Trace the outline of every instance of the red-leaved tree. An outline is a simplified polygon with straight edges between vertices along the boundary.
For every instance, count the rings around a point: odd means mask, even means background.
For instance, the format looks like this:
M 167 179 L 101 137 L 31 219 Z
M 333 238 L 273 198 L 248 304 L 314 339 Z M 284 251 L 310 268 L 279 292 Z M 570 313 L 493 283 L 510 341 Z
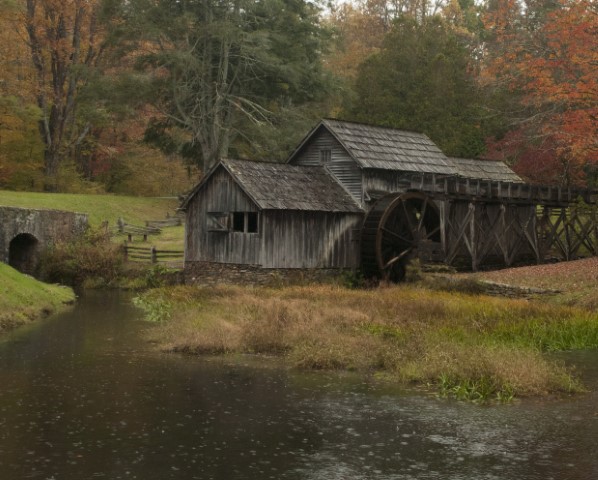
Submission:
M 485 25 L 491 35 L 488 47 L 486 68 L 483 73 L 484 80 L 496 88 L 505 89 L 517 99 L 516 106 L 509 113 L 511 131 L 499 140 L 489 141 L 489 155 L 515 162 L 515 168 L 531 180 L 563 184 L 584 183 L 587 171 L 598 164 L 598 16 L 598 6 L 590 0 L 556 0 L 542 6 L 530 1 L 525 4 L 516 0 L 501 0 L 485 15 Z

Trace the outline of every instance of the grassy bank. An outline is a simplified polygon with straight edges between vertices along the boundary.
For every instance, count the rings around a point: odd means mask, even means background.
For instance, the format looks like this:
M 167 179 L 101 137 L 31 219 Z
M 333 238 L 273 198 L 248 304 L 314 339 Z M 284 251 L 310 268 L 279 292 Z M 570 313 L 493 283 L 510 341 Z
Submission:
M 88 214 L 91 227 L 96 228 L 100 226 L 102 222 L 107 221 L 110 227 L 116 226 L 117 218 L 122 218 L 129 224 L 143 226 L 147 220 L 156 220 L 165 219 L 167 214 L 173 215 L 179 205 L 178 199 L 105 195 L 79 194 L 63 194 L 32 192 L 17 192 L 0 190 L 0 205 L 13 206 L 25 208 L 36 208 L 55 209 L 80 212 Z M 184 226 L 162 228 L 162 234 L 150 236 L 147 242 L 143 242 L 141 236 L 134 236 L 132 240 L 135 245 L 145 247 L 154 246 L 159 249 L 183 250 Z M 120 243 L 127 237 L 123 236 L 113 236 L 113 242 Z
M 178 200 L 173 198 L 159 198 L 105 195 L 71 194 L 65 194 L 30 192 L 17 192 L 0 190 L 0 205 L 28 208 L 35 208 L 56 209 L 88 213 L 91 226 L 97 227 L 104 221 L 108 221 L 111 226 L 116 224 L 117 218 L 122 217 L 130 224 L 143 225 L 146 220 L 164 219 L 168 211 L 171 215 L 179 204 Z
M 74 301 L 75 297 L 73 292 L 70 288 L 54 285 L 45 284 L 18 272 L 6 264 L 0 263 L 0 333 L 7 330 L 53 313 L 61 308 L 66 304 Z
M 351 290 L 335 286 L 307 286 L 278 289 L 239 287 L 205 288 L 187 286 L 153 290 L 142 295 L 137 302 L 157 324 L 151 335 L 164 349 L 197 354 L 246 353 L 274 354 L 283 357 L 294 367 L 313 369 L 347 369 L 388 376 L 397 381 L 433 386 L 447 395 L 480 400 L 576 391 L 581 388 L 565 368 L 549 360 L 545 352 L 575 349 L 598 348 L 598 317 L 585 310 L 525 301 L 434 291 L 414 286 L 400 286 L 370 290 Z

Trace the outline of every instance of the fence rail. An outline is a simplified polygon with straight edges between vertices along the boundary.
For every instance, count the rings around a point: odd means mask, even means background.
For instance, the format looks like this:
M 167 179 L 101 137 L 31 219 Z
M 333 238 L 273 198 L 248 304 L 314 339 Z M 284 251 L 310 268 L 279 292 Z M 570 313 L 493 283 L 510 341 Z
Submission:
M 179 217 L 171 217 L 166 219 L 160 220 L 150 220 L 146 221 L 146 227 L 150 227 L 161 228 L 173 226 L 178 226 L 182 225 L 182 219 Z
M 159 227 L 150 225 L 146 226 L 139 226 L 127 223 L 119 219 L 115 228 L 117 234 L 127 235 L 128 241 L 131 242 L 133 235 L 139 236 L 143 236 L 143 241 L 147 241 L 148 235 L 157 235 L 161 233 L 161 229 Z
M 124 255 L 126 261 L 131 261 L 155 263 L 171 263 L 182 264 L 184 261 L 184 252 L 181 250 L 160 250 L 155 247 L 141 247 L 128 245 L 126 241 L 123 247 Z

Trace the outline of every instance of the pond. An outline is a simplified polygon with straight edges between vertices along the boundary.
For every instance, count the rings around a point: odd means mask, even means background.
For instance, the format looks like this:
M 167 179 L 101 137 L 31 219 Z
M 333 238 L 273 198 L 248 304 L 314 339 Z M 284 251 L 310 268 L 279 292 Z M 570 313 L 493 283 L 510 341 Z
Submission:
M 575 361 L 582 366 L 583 376 L 593 392 L 566 399 L 535 400 L 483 407 L 377 385 L 356 376 L 331 373 L 302 373 L 275 366 L 257 366 L 251 358 L 232 361 L 161 354 L 145 342 L 139 332 L 147 327 L 125 294 L 104 292 L 87 295 L 70 311 L 13 333 L 0 340 L 0 479 L 150 479 L 320 479 L 325 480 L 388 479 L 597 479 L 598 475 L 598 353 L 577 354 Z

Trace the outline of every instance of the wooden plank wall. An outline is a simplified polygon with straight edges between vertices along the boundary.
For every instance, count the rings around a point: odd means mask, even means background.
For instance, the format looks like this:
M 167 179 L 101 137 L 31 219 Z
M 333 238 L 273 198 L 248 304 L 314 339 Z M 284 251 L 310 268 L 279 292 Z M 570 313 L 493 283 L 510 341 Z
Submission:
M 376 193 L 380 195 L 384 193 L 396 193 L 405 191 L 411 187 L 411 178 L 406 176 L 405 172 L 397 171 L 392 171 L 372 169 L 363 170 L 363 184 L 364 192 L 369 192 L 369 194 Z
M 331 159 L 330 163 L 326 165 L 328 169 L 359 204 L 363 206 L 362 189 L 362 182 L 361 171 L 359 167 L 349 155 L 339 142 L 328 131 L 321 129 L 304 148 L 292 162 L 294 165 L 317 166 L 321 166 L 320 151 L 326 149 L 331 149 Z
M 206 219 L 209 212 L 257 212 L 258 208 L 252 200 L 247 196 L 226 171 L 221 167 L 208 181 L 193 199 L 188 207 L 185 237 L 186 237 L 185 254 L 186 261 L 207 261 L 256 265 L 260 263 L 260 235 L 253 233 L 208 231 Z
M 261 258 L 263 266 L 267 268 L 359 268 L 359 236 L 353 232 L 360 228 L 363 220 L 362 214 L 358 214 L 297 211 L 264 211 L 263 216 L 263 238 Z
M 259 233 L 217 232 L 207 230 L 206 217 L 209 212 L 258 211 L 257 207 L 233 180 L 225 169 L 213 173 L 208 182 L 189 204 L 187 213 L 185 258 L 187 262 L 203 261 L 238 264 L 259 265 L 268 268 L 357 268 L 359 264 L 359 245 L 354 230 L 359 229 L 363 220 L 363 215 L 359 213 L 342 213 L 280 210 L 264 210 L 259 212 Z

